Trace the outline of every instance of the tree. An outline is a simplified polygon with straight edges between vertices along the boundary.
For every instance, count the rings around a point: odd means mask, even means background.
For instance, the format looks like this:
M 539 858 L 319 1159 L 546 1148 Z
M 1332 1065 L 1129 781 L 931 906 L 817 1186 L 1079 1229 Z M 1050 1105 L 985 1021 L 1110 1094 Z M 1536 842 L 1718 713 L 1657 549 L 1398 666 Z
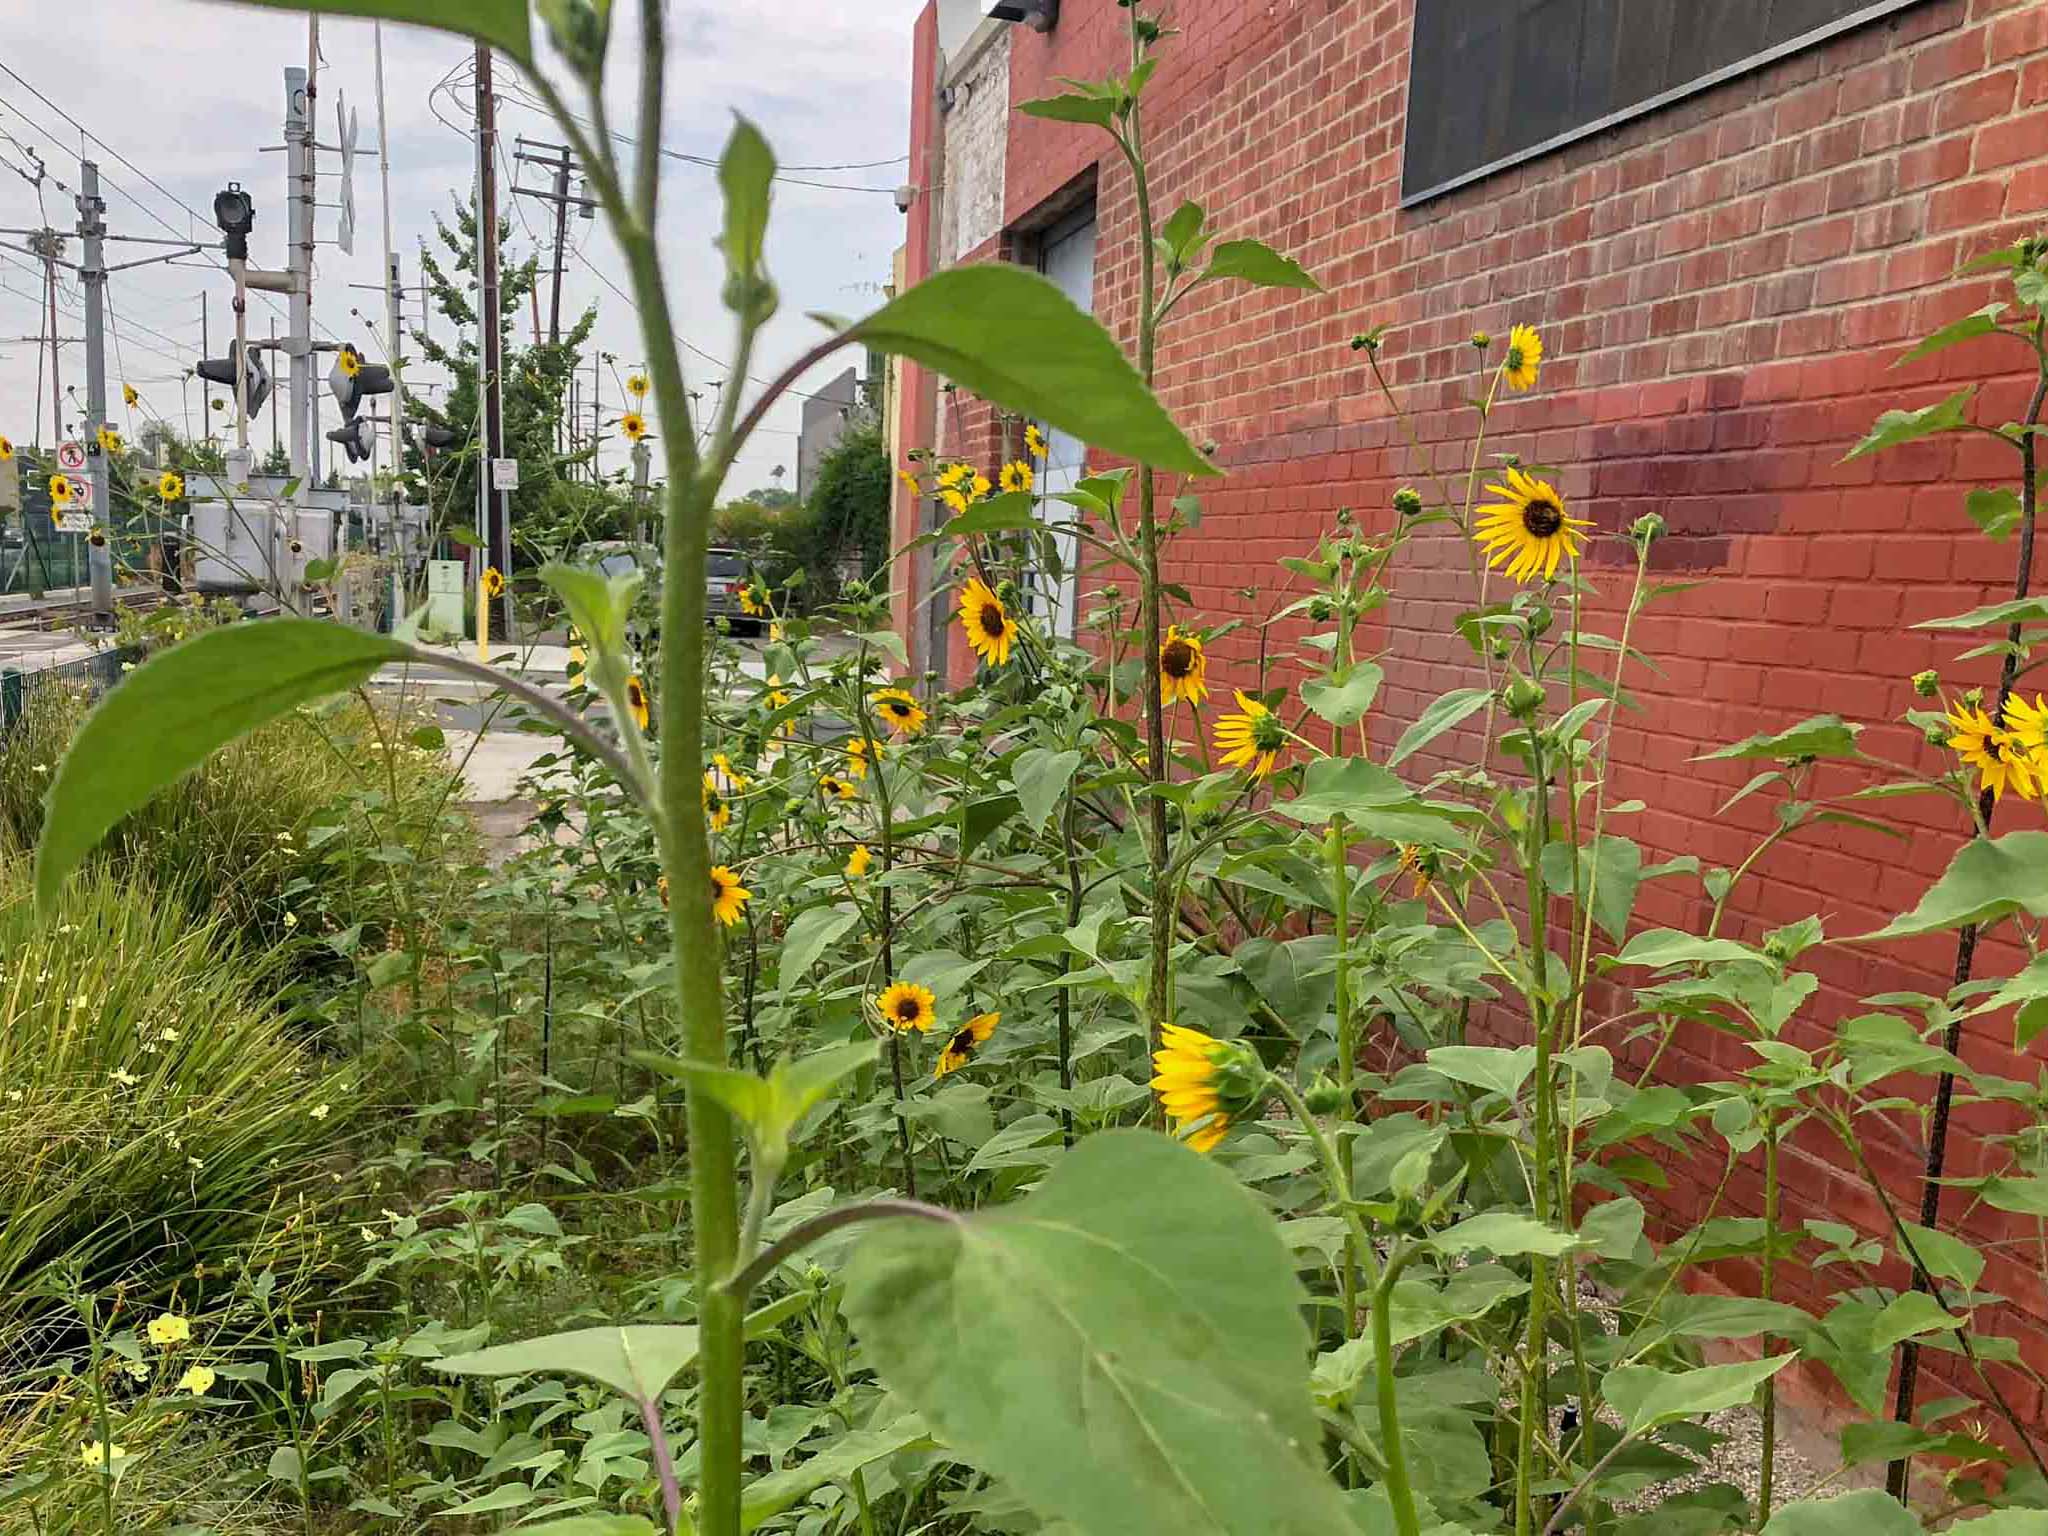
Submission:
M 849 426 L 819 462 L 815 483 L 806 502 L 807 545 L 799 555 L 815 592 L 836 591 L 840 564 L 857 557 L 864 575 L 878 572 L 887 557 L 889 541 L 890 463 L 878 426 L 867 424 Z
M 597 317 L 593 305 L 556 342 L 519 346 L 516 322 L 530 301 L 539 268 L 531 259 L 516 265 L 500 261 L 499 325 L 501 340 L 504 449 L 520 464 L 520 487 L 511 493 L 510 527 L 523 560 L 561 553 L 586 540 L 627 537 L 634 515 L 630 494 L 623 486 L 573 479 L 574 470 L 594 459 L 594 446 L 572 453 L 565 451 L 568 388 Z M 408 389 L 405 407 L 409 421 L 453 431 L 460 445 L 429 458 L 409 443 L 405 460 L 411 499 L 425 501 L 435 522 L 447 528 L 472 524 L 477 516 L 480 457 L 475 447 L 481 392 L 475 305 L 476 220 L 473 208 L 457 204 L 453 222 L 436 217 L 441 252 L 426 251 L 421 259 L 426 282 L 452 344 L 415 330 L 412 337 L 424 361 L 444 369 L 449 384 L 438 403 Z M 497 225 L 501 250 L 510 233 L 509 220 Z

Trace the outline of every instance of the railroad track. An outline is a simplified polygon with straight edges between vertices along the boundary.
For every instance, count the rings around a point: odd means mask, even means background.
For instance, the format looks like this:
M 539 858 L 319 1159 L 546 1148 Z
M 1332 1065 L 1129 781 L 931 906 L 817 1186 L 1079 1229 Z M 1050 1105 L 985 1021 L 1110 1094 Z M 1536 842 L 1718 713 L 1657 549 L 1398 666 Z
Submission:
M 10 610 L 0 615 L 0 628 L 41 632 L 56 632 L 79 627 L 91 619 L 93 610 L 90 599 L 48 599 Z M 163 605 L 168 599 L 160 589 L 146 587 L 116 588 L 114 598 L 117 609 L 130 612 L 146 612 Z

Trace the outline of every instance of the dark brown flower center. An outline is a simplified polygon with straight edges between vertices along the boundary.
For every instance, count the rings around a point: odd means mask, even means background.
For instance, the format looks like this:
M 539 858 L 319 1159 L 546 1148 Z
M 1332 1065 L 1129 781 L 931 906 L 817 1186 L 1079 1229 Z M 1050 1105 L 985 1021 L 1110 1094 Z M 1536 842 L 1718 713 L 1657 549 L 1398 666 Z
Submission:
M 1538 497 L 1527 502 L 1521 514 L 1525 529 L 1533 538 L 1546 539 L 1554 536 L 1564 527 L 1564 514 L 1562 509 L 1555 501 Z
M 962 1029 L 952 1038 L 947 1047 L 947 1053 L 964 1057 L 971 1056 L 975 1043 L 971 1029 Z
M 1194 665 L 1194 651 L 1192 645 L 1181 639 L 1175 639 L 1166 643 L 1161 652 L 1161 668 L 1166 675 L 1178 681 L 1191 675 Z
M 895 1012 L 898 1019 L 905 1022 L 913 1021 L 919 1016 L 920 1008 L 918 1000 L 914 997 L 906 997 L 899 1000 Z
M 1006 617 L 1000 604 L 995 601 L 988 601 L 980 608 L 979 623 L 984 634 L 993 639 L 999 639 L 1004 635 L 1006 628 Z

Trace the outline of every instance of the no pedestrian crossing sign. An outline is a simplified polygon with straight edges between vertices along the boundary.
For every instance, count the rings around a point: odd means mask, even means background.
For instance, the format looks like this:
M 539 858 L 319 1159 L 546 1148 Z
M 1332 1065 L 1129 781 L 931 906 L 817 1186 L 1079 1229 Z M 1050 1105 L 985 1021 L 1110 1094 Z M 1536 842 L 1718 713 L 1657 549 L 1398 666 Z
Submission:
M 71 472 L 80 470 L 84 467 L 86 459 L 85 451 L 82 445 L 75 441 L 66 441 L 56 450 L 59 467 L 64 471 Z

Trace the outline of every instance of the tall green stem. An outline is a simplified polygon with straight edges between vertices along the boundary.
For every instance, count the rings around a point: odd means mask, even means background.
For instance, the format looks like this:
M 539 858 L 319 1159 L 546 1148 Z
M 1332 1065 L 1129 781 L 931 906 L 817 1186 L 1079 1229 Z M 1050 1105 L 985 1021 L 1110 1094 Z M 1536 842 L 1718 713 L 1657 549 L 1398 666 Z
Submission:
M 1761 1299 L 1766 1302 L 1774 1300 L 1775 1250 L 1779 1208 L 1779 1166 L 1778 1127 L 1775 1117 L 1767 1110 L 1765 1136 L 1764 1246 L 1761 1264 Z M 1774 1378 L 1765 1380 L 1762 1390 L 1758 1520 L 1760 1526 L 1769 1520 L 1772 1511 L 1774 1478 L 1776 1399 Z M 1759 1342 L 1759 1351 L 1768 1355 L 1772 1341 L 1768 1333 Z
M 1337 1056 L 1336 1073 L 1346 1119 L 1355 1113 L 1357 1044 L 1354 1034 L 1348 966 L 1351 885 L 1346 821 L 1341 815 L 1332 820 L 1326 840 L 1327 859 L 1332 886 L 1335 935 L 1334 1000 Z M 1342 1259 L 1341 1282 L 1344 1338 L 1350 1339 L 1356 1322 L 1359 1257 L 1355 1240 L 1347 1233 Z M 1353 1198 L 1353 1149 L 1348 1139 L 1337 1147 L 1344 1200 Z
M 1548 785 L 1540 730 L 1533 714 L 1524 724 L 1530 744 L 1533 782 L 1523 874 L 1528 906 L 1529 943 L 1525 969 L 1529 977 L 1526 990 L 1536 1051 L 1533 1078 L 1535 1134 L 1533 1193 L 1537 1220 L 1550 1220 L 1553 1110 L 1550 1015 L 1546 994 L 1548 984 L 1546 910 L 1540 862 L 1548 831 Z M 1548 1260 L 1541 1255 L 1533 1256 L 1517 1449 L 1515 1515 L 1517 1536 L 1528 1536 L 1533 1527 L 1532 1469 L 1538 1425 L 1547 1418 L 1544 1370 L 1547 1353 L 1547 1310 L 1551 1278 Z

